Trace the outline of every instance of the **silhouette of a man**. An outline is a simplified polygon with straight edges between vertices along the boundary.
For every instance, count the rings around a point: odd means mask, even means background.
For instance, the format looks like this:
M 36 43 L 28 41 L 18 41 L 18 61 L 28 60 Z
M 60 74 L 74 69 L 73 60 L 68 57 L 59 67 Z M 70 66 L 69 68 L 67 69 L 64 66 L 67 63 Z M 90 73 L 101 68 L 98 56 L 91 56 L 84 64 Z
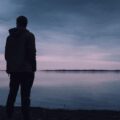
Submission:
M 16 20 L 16 27 L 9 30 L 9 35 L 7 38 L 5 49 L 5 58 L 7 65 L 6 71 L 9 75 L 10 73 L 10 82 L 9 86 L 10 88 L 8 97 L 6 105 L 6 109 L 7 115 L 8 118 L 12 118 L 13 113 L 14 109 L 14 105 L 19 87 L 20 85 L 21 98 L 21 102 L 23 118 L 24 120 L 28 120 L 30 119 L 29 115 L 30 105 L 30 97 L 31 89 L 33 84 L 35 71 L 36 71 L 36 53 L 35 38 L 33 34 L 34 33 L 32 33 L 26 29 L 28 21 L 26 17 L 24 16 L 19 16 Z

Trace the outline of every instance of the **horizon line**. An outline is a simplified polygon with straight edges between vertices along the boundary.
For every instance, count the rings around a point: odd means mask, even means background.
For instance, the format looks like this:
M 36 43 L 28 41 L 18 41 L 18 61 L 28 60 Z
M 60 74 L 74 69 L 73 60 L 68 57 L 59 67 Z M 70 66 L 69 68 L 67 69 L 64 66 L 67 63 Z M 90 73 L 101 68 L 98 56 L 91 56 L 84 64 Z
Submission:
M 120 69 L 38 69 L 40 70 L 36 70 L 39 71 L 120 71 Z M 5 71 L 7 70 L 3 70 L 1 69 L 0 71 Z

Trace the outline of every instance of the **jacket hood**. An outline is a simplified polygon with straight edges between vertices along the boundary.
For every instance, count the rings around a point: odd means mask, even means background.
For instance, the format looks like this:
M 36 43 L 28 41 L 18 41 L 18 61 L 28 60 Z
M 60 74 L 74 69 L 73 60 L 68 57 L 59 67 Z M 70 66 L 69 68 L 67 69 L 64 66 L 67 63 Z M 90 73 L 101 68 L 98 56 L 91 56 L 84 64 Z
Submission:
M 28 29 L 22 28 L 12 28 L 10 29 L 9 30 L 9 34 L 13 36 L 18 36 L 24 33 L 24 34 L 30 31 L 26 30 Z

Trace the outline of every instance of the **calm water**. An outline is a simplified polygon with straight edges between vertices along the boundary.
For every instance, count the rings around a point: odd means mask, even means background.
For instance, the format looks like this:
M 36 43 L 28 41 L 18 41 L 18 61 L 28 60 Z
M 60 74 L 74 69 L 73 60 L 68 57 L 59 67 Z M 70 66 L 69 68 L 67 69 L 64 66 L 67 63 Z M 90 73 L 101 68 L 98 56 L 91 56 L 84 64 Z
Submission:
M 37 72 L 32 91 L 31 97 L 33 106 L 47 107 L 51 108 L 55 108 L 84 109 L 105 109 L 120 110 L 120 73 L 111 72 L 107 73 L 87 73 L 89 72 L 74 73 L 70 72 L 66 73 L 48 72 Z M 9 83 L 9 79 L 6 73 L 4 72 L 0 72 L 0 105 L 5 105 L 6 99 L 8 92 L 9 88 L 8 87 Z M 16 105 L 20 105 L 20 92 L 17 97 Z

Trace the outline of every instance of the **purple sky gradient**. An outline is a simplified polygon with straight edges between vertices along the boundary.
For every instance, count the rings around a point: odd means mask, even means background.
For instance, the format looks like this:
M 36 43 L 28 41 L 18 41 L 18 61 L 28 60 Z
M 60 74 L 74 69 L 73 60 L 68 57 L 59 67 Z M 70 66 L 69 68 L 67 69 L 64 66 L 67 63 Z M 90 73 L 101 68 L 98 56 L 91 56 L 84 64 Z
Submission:
M 22 15 L 27 16 L 29 20 L 28 29 L 34 33 L 36 37 L 37 55 L 37 68 L 40 69 L 120 69 L 120 14 L 119 16 L 120 10 L 120 1 L 118 0 L 115 1 L 111 0 L 105 0 L 107 1 L 101 0 L 50 0 L 52 1 L 46 0 L 47 1 L 41 0 L 23 0 L 19 1 L 11 0 L 3 0 L 5 1 L 0 0 L 0 69 L 5 69 L 4 50 L 6 39 L 8 35 L 8 29 L 15 27 L 15 20 L 17 16 Z

